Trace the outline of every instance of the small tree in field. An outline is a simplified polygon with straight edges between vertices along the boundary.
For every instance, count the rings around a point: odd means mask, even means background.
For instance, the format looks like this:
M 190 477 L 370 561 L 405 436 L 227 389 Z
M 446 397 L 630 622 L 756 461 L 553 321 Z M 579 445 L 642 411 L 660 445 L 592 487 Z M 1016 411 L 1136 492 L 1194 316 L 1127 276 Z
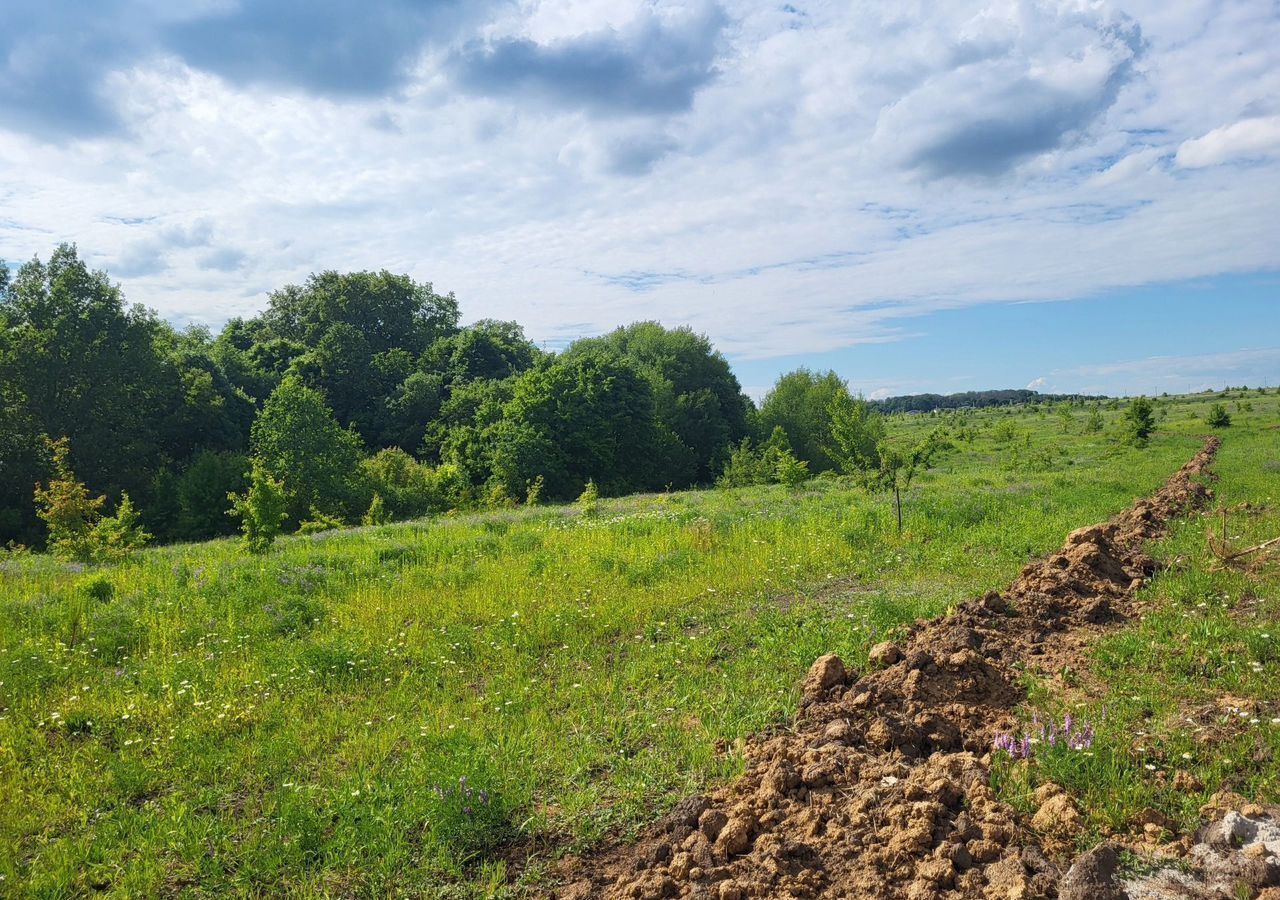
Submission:
M 587 483 L 584 489 L 578 498 L 577 503 L 581 510 L 584 516 L 593 516 L 597 514 L 600 494 L 598 488 L 593 479 L 587 481 Z
M 1225 428 L 1231 426 L 1231 418 L 1225 406 L 1221 403 L 1215 403 L 1211 409 L 1207 417 L 1207 424 L 1214 428 Z
M 527 482 L 526 497 L 526 505 L 530 507 L 536 507 L 540 503 L 545 485 L 545 481 L 544 476 L 540 475 Z
M 1065 433 L 1070 431 L 1074 421 L 1074 417 L 1072 412 L 1070 403 L 1064 401 L 1057 406 L 1057 415 L 1063 431 Z
M 1140 396 L 1132 401 L 1125 415 L 1126 425 L 1126 438 L 1133 445 L 1140 448 L 1146 447 L 1155 426 L 1154 412 L 1152 401 L 1144 396 Z
M 362 518 L 362 524 L 368 526 L 373 526 L 385 524 L 390 521 L 390 517 L 386 509 L 386 506 L 380 493 L 374 492 L 369 508 Z
M 809 479 L 808 462 L 797 459 L 790 450 L 786 450 L 778 459 L 775 470 L 776 477 L 778 482 L 789 487 L 796 487 Z
M 1104 419 L 1100 407 L 1095 404 L 1089 414 L 1085 421 L 1084 428 L 1084 432 L 1092 434 L 1100 433 L 1104 427 Z
M 228 499 L 233 505 L 227 514 L 240 518 L 244 544 L 249 551 L 262 554 L 269 548 L 281 531 L 281 527 L 288 514 L 284 487 L 269 474 L 259 461 L 255 460 L 249 477 L 250 485 L 244 494 L 228 493 Z
M 125 558 L 148 543 L 153 536 L 141 528 L 140 516 L 127 493 L 123 493 L 114 515 L 100 519 L 94 526 L 90 533 L 91 552 L 94 559 L 101 562 L 117 561 Z
M 884 421 L 880 414 L 862 398 L 851 396 L 847 391 L 834 397 L 828 405 L 828 413 L 830 420 L 830 444 L 824 449 L 846 475 L 874 470 L 878 460 L 878 448 L 885 435 Z
M 105 496 L 92 497 L 84 484 L 76 479 L 70 465 L 70 449 L 68 439 L 64 437 L 49 443 L 54 472 L 46 487 L 37 482 L 34 497 L 38 515 L 48 526 L 48 550 L 57 557 L 87 562 L 93 557 L 92 533 L 101 516 L 101 508 L 105 502 Z
M 38 516 L 47 523 L 49 536 L 48 547 L 55 556 L 85 562 L 93 561 L 108 562 L 123 559 L 146 544 L 153 537 L 142 529 L 139 515 L 127 493 L 122 495 L 114 516 L 102 517 L 101 509 L 106 500 L 105 496 L 92 497 L 85 485 L 76 478 L 70 466 L 68 441 L 65 437 L 49 443 L 55 472 L 47 487 L 37 484 L 34 490 Z
M 878 446 L 879 462 L 878 478 L 881 485 L 893 492 L 898 534 L 902 533 L 902 511 L 901 492 L 908 490 L 917 471 L 928 467 L 933 454 L 950 446 L 940 429 L 935 429 L 921 442 L 907 451 L 898 450 L 883 442 Z

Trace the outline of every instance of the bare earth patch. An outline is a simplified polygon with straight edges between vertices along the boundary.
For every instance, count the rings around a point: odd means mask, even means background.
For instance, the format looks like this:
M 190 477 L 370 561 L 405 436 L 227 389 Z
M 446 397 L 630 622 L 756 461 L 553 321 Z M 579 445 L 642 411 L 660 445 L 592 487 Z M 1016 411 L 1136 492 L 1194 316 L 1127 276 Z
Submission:
M 952 616 L 917 624 L 901 647 L 881 644 L 871 652 L 873 671 L 858 676 L 832 655 L 817 660 L 804 684 L 802 709 L 791 731 L 760 737 L 746 747 L 747 769 L 739 779 L 705 797 L 689 797 L 634 843 L 562 862 L 557 897 L 573 900 L 595 897 L 792 898 L 1032 898 L 1061 896 L 1124 897 L 1111 865 L 1088 854 L 1072 869 L 1068 834 L 1080 816 L 1069 797 L 1047 784 L 1036 797 L 1038 809 L 1029 817 L 997 799 L 990 786 L 989 753 L 994 737 L 1012 728 L 1016 709 L 1026 696 L 1018 681 L 1020 670 L 1083 670 L 1086 648 L 1102 633 L 1137 613 L 1133 594 L 1156 567 L 1143 548 L 1170 518 L 1206 500 L 1211 492 L 1199 482 L 1219 444 L 1212 439 L 1156 493 L 1107 522 L 1074 531 L 1056 554 L 1028 566 L 1008 589 L 965 604 Z M 1267 885 L 1275 860 L 1262 841 L 1262 862 L 1247 871 L 1263 873 L 1255 887 Z M 1213 881 L 1192 871 L 1180 887 L 1190 892 Z M 1188 853 L 1189 869 L 1208 869 L 1212 855 Z M 1251 809 L 1256 834 L 1266 816 Z M 1167 896 L 1220 896 L 1206 890 Z M 1084 893 L 1071 894 L 1075 883 L 1088 885 Z

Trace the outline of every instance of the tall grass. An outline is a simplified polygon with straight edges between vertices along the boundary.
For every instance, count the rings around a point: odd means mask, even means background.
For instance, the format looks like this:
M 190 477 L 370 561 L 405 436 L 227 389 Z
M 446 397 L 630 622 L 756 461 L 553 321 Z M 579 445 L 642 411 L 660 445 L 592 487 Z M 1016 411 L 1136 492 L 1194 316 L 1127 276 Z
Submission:
M 985 411 L 965 418 L 970 432 L 905 494 L 905 531 L 897 536 L 887 499 L 837 479 L 814 479 L 803 487 L 691 492 L 602 500 L 593 517 L 569 506 L 505 511 L 284 539 L 265 557 L 246 555 L 233 540 L 158 548 L 116 567 L 84 568 L 41 557 L 14 557 L 0 563 L 0 892 L 65 897 L 95 891 L 119 894 L 471 894 L 506 890 L 501 846 L 574 848 L 638 826 L 685 793 L 737 772 L 740 738 L 789 719 L 797 699 L 796 684 L 813 657 L 833 650 L 857 665 L 871 644 L 911 621 L 1008 582 L 1029 558 L 1055 548 L 1070 529 L 1104 517 L 1154 488 L 1199 447 L 1204 401 L 1175 403 L 1146 451 L 1121 447 L 1108 435 L 1064 434 L 1057 417 Z M 1276 405 L 1268 396 L 1234 421 L 1224 460 L 1237 434 L 1260 436 Z M 904 434 L 936 425 L 935 417 L 900 417 L 892 427 Z

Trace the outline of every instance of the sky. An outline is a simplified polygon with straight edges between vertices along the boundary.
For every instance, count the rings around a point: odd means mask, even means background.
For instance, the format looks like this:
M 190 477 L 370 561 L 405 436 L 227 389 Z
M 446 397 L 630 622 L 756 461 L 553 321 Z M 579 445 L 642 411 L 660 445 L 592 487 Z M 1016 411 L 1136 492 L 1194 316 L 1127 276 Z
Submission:
M 759 398 L 780 372 L 802 365 L 835 370 L 868 396 L 1010 387 L 1123 394 L 1280 382 L 1280 6 L 1273 0 L 878 3 L 730 0 L 154 0 L 3 0 L 0 4 L 0 258 L 13 266 L 69 241 L 139 301 L 177 324 L 220 324 L 264 308 L 269 292 L 321 270 L 392 269 L 456 294 L 465 318 L 515 319 L 549 349 L 644 318 L 704 332 L 732 362 L 748 393 Z

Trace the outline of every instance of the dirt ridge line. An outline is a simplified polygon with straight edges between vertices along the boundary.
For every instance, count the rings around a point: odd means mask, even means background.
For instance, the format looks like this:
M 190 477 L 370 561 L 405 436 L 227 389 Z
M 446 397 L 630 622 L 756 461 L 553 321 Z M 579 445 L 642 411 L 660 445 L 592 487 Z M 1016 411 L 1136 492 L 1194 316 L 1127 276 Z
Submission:
M 1196 478 L 1205 474 L 1220 442 L 1213 437 L 1157 491 L 1108 520 L 1073 531 L 1058 552 L 1029 564 L 1008 588 L 961 605 L 953 614 L 913 626 L 903 647 L 882 643 L 871 650 L 872 670 L 857 677 L 834 654 L 817 659 L 804 682 L 801 710 L 791 731 L 760 737 L 746 746 L 746 770 L 737 779 L 705 796 L 687 797 L 635 843 L 564 861 L 559 873 L 566 885 L 553 893 L 562 900 L 687 897 L 699 900 L 741 900 L 745 898 L 985 898 L 1049 898 L 1057 896 L 1065 862 L 1053 836 L 1057 818 L 1075 814 L 1068 797 L 1048 795 L 1032 823 L 993 795 L 987 763 L 993 739 L 1013 727 L 1015 710 L 1026 696 L 1018 681 L 1021 665 L 1047 671 L 1082 667 L 1087 646 L 1102 631 L 1126 621 L 1134 611 L 1134 593 L 1156 569 L 1143 545 L 1161 534 L 1167 520 L 1206 501 L 1213 493 Z

